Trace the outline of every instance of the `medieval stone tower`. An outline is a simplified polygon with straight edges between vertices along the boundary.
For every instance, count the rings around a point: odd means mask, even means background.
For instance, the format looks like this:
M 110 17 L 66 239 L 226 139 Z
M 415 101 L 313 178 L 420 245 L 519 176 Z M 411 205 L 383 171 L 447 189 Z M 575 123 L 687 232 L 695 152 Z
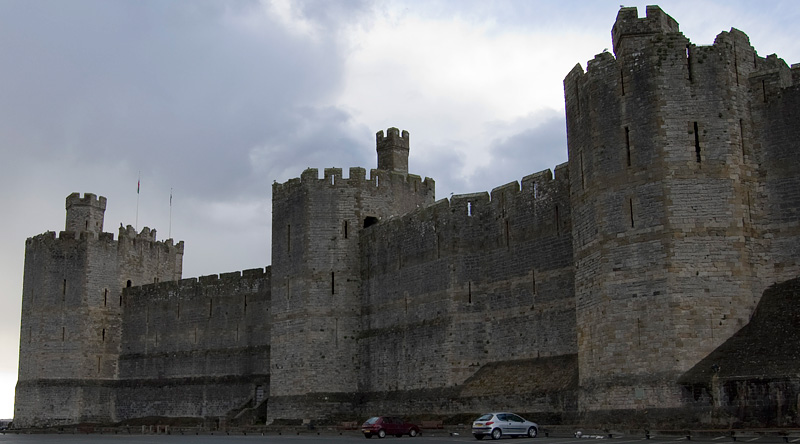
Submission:
M 173 246 L 172 240 L 155 242 L 156 231 L 145 228 L 138 235 L 131 226 L 120 228 L 119 241 L 114 241 L 113 234 L 103 232 L 103 220 L 106 207 L 106 198 L 87 193 L 82 197 L 76 192 L 66 198 L 66 229 L 56 237 L 54 231 L 27 239 L 24 270 L 19 371 L 15 408 L 15 423 L 21 426 L 40 423 L 40 417 L 57 424 L 59 417 L 67 422 L 112 420 L 113 407 L 102 381 L 112 380 L 117 377 L 123 305 L 122 288 L 134 285 L 180 279 L 182 266 L 183 242 Z
M 778 224 L 785 235 L 779 244 L 772 244 L 769 225 L 788 215 L 778 216 L 776 209 L 787 196 L 776 190 L 797 190 L 797 163 L 780 166 L 775 160 L 786 156 L 797 136 L 797 88 L 781 90 L 797 82 L 797 69 L 791 70 L 776 57 L 758 58 L 746 35 L 736 29 L 720 34 L 712 47 L 697 47 L 679 32 L 678 23 L 656 6 L 648 6 L 645 19 L 638 17 L 636 8 L 621 8 L 612 32 L 615 57 L 605 51 L 589 62 L 586 74 L 578 65 L 564 80 L 565 89 L 573 224 L 581 408 L 587 411 L 680 406 L 681 394 L 676 378 L 747 323 L 763 290 L 771 283 L 798 275 L 797 259 L 785 245 L 797 243 L 797 219 Z
M 796 362 L 800 347 L 775 366 L 760 362 L 796 345 L 763 341 L 779 331 L 794 339 L 797 316 L 778 318 L 784 304 L 796 304 L 800 253 L 800 64 L 790 67 L 774 55 L 760 58 L 741 31 L 722 32 L 711 46 L 696 46 L 680 33 L 677 22 L 653 5 L 641 19 L 636 8 L 621 8 L 612 30 L 613 50 L 575 67 L 564 80 L 569 162 L 484 191 L 434 201 L 435 181 L 408 173 L 409 133 L 394 128 L 376 133 L 377 169 L 351 168 L 346 179 L 340 168 L 312 169 L 272 188 L 272 266 L 181 280 L 183 243 L 156 242 L 154 229 L 120 228 L 118 241 L 102 230 L 106 198 L 74 193 L 66 199 L 66 230 L 27 239 L 15 424 L 22 427 L 182 418 L 207 426 L 299 423 L 332 424 L 384 413 L 455 418 L 501 408 L 568 424 L 670 425 L 800 425 L 800 385 Z
M 358 335 L 361 328 L 361 258 L 359 254 L 359 233 L 364 227 L 433 202 L 435 183 L 430 179 L 408 174 L 409 134 L 390 127 L 385 136 L 383 131 L 376 133 L 379 169 L 371 170 L 367 180 L 364 168 L 350 168 L 349 178 L 343 178 L 341 168 L 325 169 L 323 178 L 319 178 L 317 169 L 307 169 L 300 178 L 273 185 L 272 262 L 272 333 L 270 399 L 269 414 L 271 418 L 293 417 L 299 405 L 306 405 L 309 411 L 330 410 L 346 412 L 353 406 L 336 396 L 358 392 Z

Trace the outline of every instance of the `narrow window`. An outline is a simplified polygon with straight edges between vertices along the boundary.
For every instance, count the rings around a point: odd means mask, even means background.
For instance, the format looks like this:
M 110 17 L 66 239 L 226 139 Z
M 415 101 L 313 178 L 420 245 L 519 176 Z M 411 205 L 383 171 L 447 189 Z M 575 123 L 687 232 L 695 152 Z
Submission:
M 346 240 L 348 237 L 348 222 L 349 221 L 345 220 L 343 225 L 344 237 Z
M 560 232 L 559 213 L 559 208 L 557 204 L 555 207 L 554 215 L 556 228 L 556 232 L 557 236 L 560 236 Z
M 101 371 L 101 358 L 99 355 L 97 358 L 97 372 L 100 373 Z
M 505 220 L 505 239 L 506 247 L 509 247 L 510 245 L 510 234 L 509 221 L 507 220 Z
M 468 216 L 472 216 L 472 204 L 473 203 L 469 202 L 467 204 L 467 214 Z
M 243 307 L 244 313 L 246 316 L 247 310 L 247 295 L 244 295 L 244 303 Z
M 472 281 L 468 282 L 468 303 L 471 304 L 472 302 L 471 286 L 471 282 Z
M 738 64 L 738 60 L 736 47 L 736 43 L 734 40 L 733 45 L 733 54 L 734 68 L 737 87 L 740 84 L 739 79 Z
M 580 165 L 581 181 L 582 189 L 585 190 L 585 178 L 584 169 L 583 154 L 581 151 L 579 158 Z
M 693 122 L 694 136 L 695 149 L 696 157 L 696 161 L 697 163 L 701 163 L 701 152 L 699 132 L 698 122 L 694 121 L 696 122 Z
M 379 188 L 379 176 L 376 175 L 375 180 L 376 189 L 378 186 Z
M 691 53 L 690 46 L 686 46 L 686 50 L 687 63 L 688 79 L 691 83 L 693 80 Z
M 624 72 L 624 70 L 620 70 L 620 75 L 621 93 L 623 97 L 625 94 Z
M 286 238 L 287 244 L 287 252 L 291 252 L 291 225 L 287 225 L 287 240 Z
M 335 184 L 335 177 L 336 176 L 332 175 L 330 177 L 330 184 L 333 185 Z
M 104 328 L 102 330 L 102 342 L 105 342 L 105 334 L 106 332 Z
M 331 272 L 331 294 L 335 294 L 335 273 L 333 272 Z
M 130 287 L 132 286 L 132 282 L 131 280 L 127 280 L 126 287 Z
M 63 343 L 65 340 L 65 327 L 62 326 L 62 337 L 61 339 Z
M 634 222 L 634 215 L 632 198 L 630 199 L 629 200 L 629 213 L 631 229 L 635 227 Z
M 746 154 L 745 147 L 745 143 L 743 125 L 743 120 L 739 118 L 740 139 L 741 149 L 743 158 Z
M 85 231 L 88 231 L 88 221 L 89 220 L 85 221 Z
M 62 289 L 62 302 L 64 299 L 64 297 L 66 293 L 67 284 L 67 280 L 65 279 L 63 280 Z
M 122 306 L 123 304 L 123 299 L 122 294 L 120 294 L 119 299 L 119 306 Z
M 534 199 L 538 198 L 538 184 L 539 183 L 535 182 L 533 184 L 533 195 Z
M 209 311 L 208 316 L 209 318 L 212 316 L 213 310 L 213 299 L 211 298 L 209 298 Z
M 106 307 L 107 305 L 107 303 L 108 289 L 104 289 L 104 299 L 103 306 Z
M 154 277 L 154 284 L 157 284 L 158 282 L 158 278 L 156 277 Z
M 630 167 L 631 165 L 631 153 L 630 136 L 630 132 L 629 127 L 625 127 L 625 134 L 626 150 L 627 166 Z

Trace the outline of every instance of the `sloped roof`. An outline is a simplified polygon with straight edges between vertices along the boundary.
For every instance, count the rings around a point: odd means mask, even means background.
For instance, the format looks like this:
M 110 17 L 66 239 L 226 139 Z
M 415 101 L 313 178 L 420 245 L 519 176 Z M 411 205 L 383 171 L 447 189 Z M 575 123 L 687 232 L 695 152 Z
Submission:
M 715 373 L 722 379 L 734 380 L 757 379 L 787 379 L 800 378 L 800 277 L 769 287 L 764 293 L 750 322 L 681 377 L 679 382 L 683 384 L 707 384 Z

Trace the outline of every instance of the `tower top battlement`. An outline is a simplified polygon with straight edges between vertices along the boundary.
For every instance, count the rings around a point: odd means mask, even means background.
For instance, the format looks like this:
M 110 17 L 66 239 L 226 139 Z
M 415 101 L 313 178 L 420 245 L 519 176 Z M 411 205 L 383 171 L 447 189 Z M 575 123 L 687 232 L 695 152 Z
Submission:
M 622 51 L 620 51 L 623 42 L 629 38 L 637 39 L 643 37 L 649 37 L 656 34 L 660 34 L 676 32 L 680 32 L 678 22 L 663 11 L 660 7 L 653 5 L 646 6 L 646 18 L 638 18 L 638 11 L 636 7 L 622 7 L 618 13 L 615 23 L 612 28 L 612 42 L 615 54 L 618 58 Z
M 107 202 L 106 198 L 102 196 L 99 197 L 91 193 L 85 193 L 82 198 L 80 193 L 74 192 L 67 197 L 65 206 L 66 210 L 66 218 L 65 229 L 66 231 L 102 233 L 103 229 L 104 214 Z
M 398 128 L 392 127 L 387 130 L 386 137 L 383 130 L 376 132 L 376 144 L 378 156 L 378 169 L 406 173 L 408 172 L 409 140 L 409 132 L 404 130 L 401 134 Z

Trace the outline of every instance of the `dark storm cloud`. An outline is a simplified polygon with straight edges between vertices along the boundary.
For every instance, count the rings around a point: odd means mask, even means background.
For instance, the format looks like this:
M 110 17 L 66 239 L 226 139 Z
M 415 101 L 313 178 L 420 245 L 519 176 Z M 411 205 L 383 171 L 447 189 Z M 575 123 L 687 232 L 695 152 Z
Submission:
M 360 3 L 331 6 L 316 2 L 299 3 L 292 13 L 304 15 L 318 35 L 310 36 L 295 33 L 255 2 L 160 2 L 52 1 L 2 3 L 0 14 L 0 57 L 7 62 L 0 93 L 5 106 L 0 107 L 0 131 L 4 151 L 13 145 L 18 152 L 17 163 L 70 162 L 103 166 L 123 164 L 180 185 L 187 192 L 216 196 L 256 189 L 272 181 L 270 165 L 290 159 L 306 159 L 316 157 L 309 153 L 327 144 L 330 156 L 322 161 L 333 161 L 342 155 L 331 144 L 351 144 L 353 138 L 347 115 L 324 102 L 341 84 L 343 57 L 336 38 L 337 20 L 359 12 Z M 252 149 L 269 145 L 275 159 L 260 163 L 257 171 L 250 163 Z M 313 126 L 318 140 L 304 130 Z M 251 16 L 261 21 L 252 25 Z

